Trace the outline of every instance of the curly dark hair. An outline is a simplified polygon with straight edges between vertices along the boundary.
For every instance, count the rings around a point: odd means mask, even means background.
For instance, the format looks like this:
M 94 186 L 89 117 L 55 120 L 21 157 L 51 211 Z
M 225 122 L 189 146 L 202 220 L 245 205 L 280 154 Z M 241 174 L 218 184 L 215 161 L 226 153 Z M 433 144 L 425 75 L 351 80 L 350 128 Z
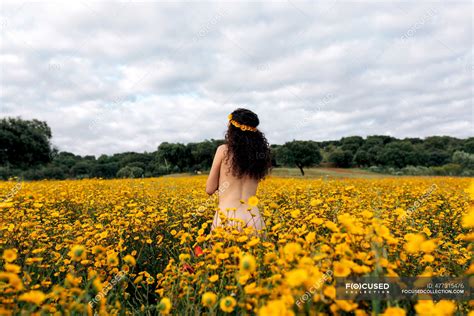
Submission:
M 256 131 L 244 131 L 230 123 L 229 124 L 225 137 L 228 150 L 225 158 L 233 175 L 237 177 L 249 176 L 254 179 L 261 180 L 268 174 L 271 167 L 271 160 L 269 143 L 263 133 L 257 129 Z M 233 120 L 240 124 L 256 128 L 259 124 L 259 118 L 255 113 L 247 109 L 239 108 L 231 113 Z

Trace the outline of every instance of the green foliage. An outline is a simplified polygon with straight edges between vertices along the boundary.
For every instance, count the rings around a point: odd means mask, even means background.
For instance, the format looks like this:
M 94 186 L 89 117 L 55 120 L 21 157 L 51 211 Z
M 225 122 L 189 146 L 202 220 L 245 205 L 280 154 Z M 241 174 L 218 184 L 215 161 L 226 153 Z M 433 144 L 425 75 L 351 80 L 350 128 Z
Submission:
M 164 142 L 159 145 L 156 151 L 148 153 L 127 152 L 110 155 L 102 155 L 97 158 L 93 156 L 81 156 L 66 152 L 62 152 L 52 146 L 50 142 L 52 135 L 47 123 L 36 120 L 23 120 L 19 118 L 5 118 L 0 120 L 0 180 L 16 176 L 26 179 L 58 179 L 81 178 L 147 177 L 186 172 L 193 173 L 210 169 L 216 149 L 225 141 L 214 139 L 185 144 Z M 417 138 L 405 138 L 401 140 L 387 135 L 372 135 L 365 138 L 358 136 L 343 137 L 339 140 L 321 141 L 322 142 L 293 140 L 282 145 L 271 144 L 272 166 L 298 167 L 303 175 L 305 168 L 328 162 L 337 167 L 347 168 L 353 166 L 363 167 L 378 172 L 405 175 L 449 175 L 470 176 L 474 175 L 474 138 L 460 139 L 448 136 L 434 136 L 423 139 Z
M 413 145 L 411 143 L 403 141 L 398 142 L 392 142 L 386 145 L 380 152 L 377 160 L 384 163 L 382 164 L 394 167 L 401 168 L 408 165 L 412 165 L 415 160 L 415 153 Z
M 470 137 L 472 138 L 469 138 L 465 141 L 464 142 L 462 146 L 462 151 L 472 154 L 474 154 L 474 137 Z
M 360 167 L 366 167 L 370 166 L 373 159 L 372 158 L 368 151 L 367 151 L 363 149 L 359 149 L 354 156 L 353 160 L 354 164 Z
M 336 167 L 345 168 L 349 168 L 352 164 L 352 163 L 354 156 L 352 153 L 352 151 L 348 150 L 337 149 L 331 153 L 330 154 L 328 160 Z
M 142 168 L 134 166 L 127 166 L 125 167 L 120 169 L 117 173 L 116 177 L 119 178 L 138 178 L 144 176 L 144 171 Z
M 358 136 L 351 136 L 349 137 L 345 137 L 341 139 L 341 147 L 342 151 L 350 151 L 353 156 L 357 151 L 363 144 L 364 143 L 364 139 L 362 137 Z
M 276 154 L 276 158 L 277 162 L 281 162 L 283 165 L 296 166 L 300 169 L 303 176 L 304 172 L 303 168 L 314 166 L 319 164 L 322 160 L 322 156 L 319 150 L 319 147 L 316 142 L 310 141 L 293 141 L 286 143 L 277 150 Z
M 20 118 L 4 118 L 0 120 L 0 164 L 6 166 L 17 167 L 25 169 L 49 162 L 51 158 L 50 154 L 52 151 L 50 140 L 52 136 L 51 131 L 47 123 L 37 120 L 24 120 Z
M 453 155 L 452 159 L 453 163 L 460 165 L 465 169 L 474 170 L 474 154 L 469 153 L 461 151 L 456 151 Z

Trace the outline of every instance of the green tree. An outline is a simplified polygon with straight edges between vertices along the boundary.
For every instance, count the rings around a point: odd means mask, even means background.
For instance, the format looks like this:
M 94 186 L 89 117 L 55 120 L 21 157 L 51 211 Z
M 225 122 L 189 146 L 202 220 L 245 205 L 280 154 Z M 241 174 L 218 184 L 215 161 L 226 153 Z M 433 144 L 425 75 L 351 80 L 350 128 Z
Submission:
M 293 141 L 286 143 L 278 149 L 277 154 L 277 160 L 283 164 L 298 167 L 302 175 L 304 176 L 304 172 L 303 168 L 309 167 L 317 165 L 321 162 L 322 158 L 319 147 L 315 142 L 311 141 Z
M 125 167 L 120 169 L 117 173 L 117 178 L 138 178 L 143 176 L 144 174 L 144 172 L 142 168 L 138 167 L 133 167 L 127 166 Z
M 354 156 L 350 150 L 348 150 L 336 149 L 336 150 L 330 153 L 328 158 L 329 162 L 333 163 L 336 167 L 344 168 L 348 168 L 351 166 L 353 159 Z
M 382 165 L 386 165 L 398 168 L 401 168 L 412 164 L 414 149 L 413 145 L 409 142 L 403 141 L 397 141 L 395 142 L 391 142 L 384 146 L 384 147 L 379 154 L 378 160 Z
M 462 151 L 456 151 L 453 155 L 452 159 L 453 163 L 458 164 L 465 168 L 470 170 L 474 170 L 474 154 L 467 153 Z
M 463 145 L 462 146 L 462 151 L 472 154 L 474 154 L 474 137 L 471 137 L 464 141 Z
M 360 147 L 364 144 L 364 140 L 362 137 L 358 136 L 351 136 L 349 137 L 345 137 L 341 138 L 341 149 L 344 151 L 349 151 L 353 154 L 355 154 Z
M 52 135 L 51 131 L 46 122 L 40 121 L 35 119 L 31 120 L 24 120 L 20 118 L 4 118 L 0 120 L 0 164 L 10 166 L 22 168 L 24 169 L 35 166 L 45 164 L 51 161 L 51 157 L 52 147 L 50 142 Z
M 71 168 L 71 172 L 74 177 L 79 178 L 89 178 L 91 174 L 93 166 L 93 163 L 92 163 L 85 161 L 79 161 Z
M 426 152 L 427 156 L 427 165 L 430 166 L 441 166 L 450 162 L 451 156 L 448 151 L 440 149 L 433 149 Z
M 108 162 L 104 163 L 99 163 L 94 165 L 92 171 L 91 175 L 94 177 L 101 178 L 111 178 L 115 177 L 119 169 L 118 163 L 116 162 Z
M 353 161 L 357 166 L 363 167 L 367 167 L 371 165 L 371 157 L 369 153 L 365 150 L 361 149 L 359 149 L 354 156 Z
M 197 170 L 210 169 L 212 164 L 213 159 L 217 148 L 222 142 L 218 142 L 214 140 L 207 140 L 202 142 L 196 143 L 191 143 L 187 144 L 187 149 L 191 156 L 191 159 L 189 167 L 190 169 Z
M 171 168 L 176 166 L 179 171 L 184 171 L 189 165 L 190 156 L 189 151 L 184 144 L 176 143 L 178 144 L 164 142 L 159 145 L 157 154 L 158 160 L 166 166 Z

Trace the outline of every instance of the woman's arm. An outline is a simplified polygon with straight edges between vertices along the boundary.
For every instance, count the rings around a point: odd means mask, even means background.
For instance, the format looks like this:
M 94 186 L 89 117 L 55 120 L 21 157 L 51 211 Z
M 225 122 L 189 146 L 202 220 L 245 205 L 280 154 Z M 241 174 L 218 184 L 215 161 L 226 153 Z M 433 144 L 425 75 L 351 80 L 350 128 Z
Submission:
M 206 185 L 206 192 L 210 195 L 214 194 L 218 188 L 219 183 L 220 169 L 221 164 L 224 156 L 225 145 L 220 145 L 217 149 L 215 155 Z

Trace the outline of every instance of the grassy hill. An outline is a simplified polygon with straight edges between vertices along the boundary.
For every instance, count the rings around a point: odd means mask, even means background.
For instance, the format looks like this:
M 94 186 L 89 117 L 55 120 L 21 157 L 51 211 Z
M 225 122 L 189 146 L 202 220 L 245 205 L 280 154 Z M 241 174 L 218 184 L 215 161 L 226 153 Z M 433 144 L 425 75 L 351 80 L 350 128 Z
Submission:
M 380 178 L 390 176 L 387 175 L 376 173 L 361 169 L 355 168 L 348 169 L 344 168 L 313 168 L 305 169 L 305 176 L 302 176 L 298 168 L 273 168 L 271 175 L 276 177 L 299 178 Z

